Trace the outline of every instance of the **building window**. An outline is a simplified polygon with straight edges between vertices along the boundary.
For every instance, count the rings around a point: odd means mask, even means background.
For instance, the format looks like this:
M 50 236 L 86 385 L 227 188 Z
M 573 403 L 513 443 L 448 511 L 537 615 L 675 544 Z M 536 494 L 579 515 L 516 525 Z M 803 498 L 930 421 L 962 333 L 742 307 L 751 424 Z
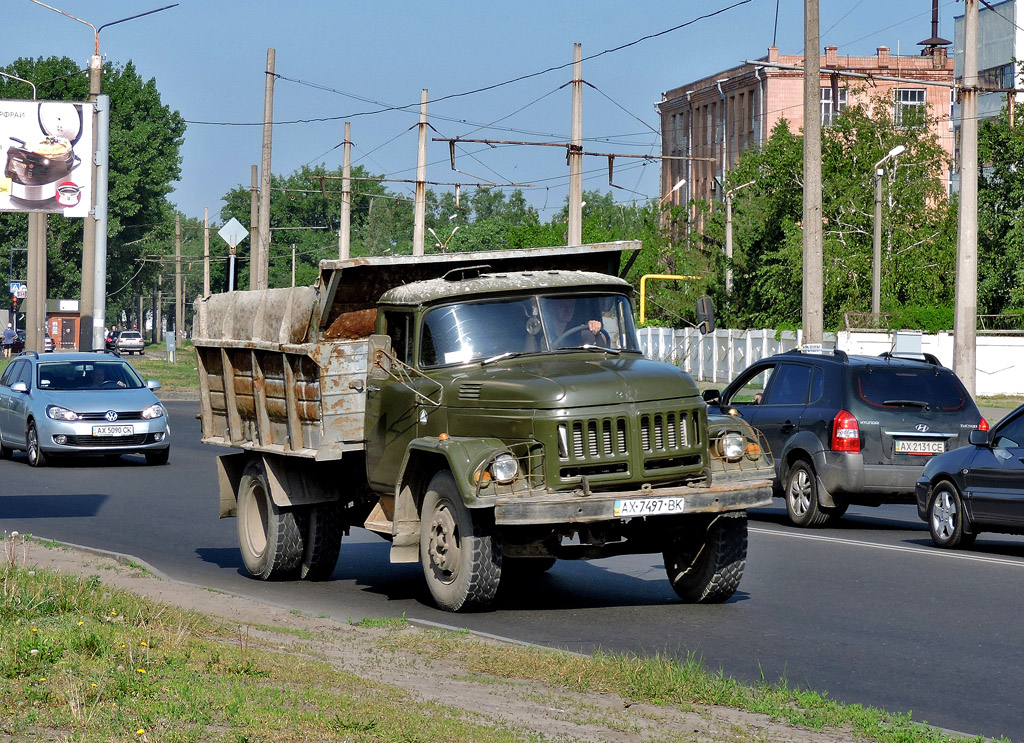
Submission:
M 833 92 L 831 87 L 822 87 L 820 90 L 821 122 L 822 126 L 831 126 L 834 122 L 836 116 L 847 108 L 847 89 L 838 89 L 838 106 L 833 106 Z
M 925 89 L 911 89 L 899 88 L 894 91 L 894 118 L 896 126 L 910 128 L 919 128 L 924 126 L 925 120 Z
M 1014 68 L 1012 64 L 1008 64 L 1000 66 L 986 69 L 979 72 L 979 82 L 980 86 L 990 88 L 1000 88 L 1004 89 L 1013 87 Z

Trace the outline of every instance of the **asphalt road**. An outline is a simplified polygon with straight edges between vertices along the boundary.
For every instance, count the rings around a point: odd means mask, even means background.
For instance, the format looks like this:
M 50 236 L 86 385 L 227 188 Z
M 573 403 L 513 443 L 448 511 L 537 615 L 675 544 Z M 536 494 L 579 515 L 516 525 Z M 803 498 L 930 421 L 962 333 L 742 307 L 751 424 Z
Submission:
M 171 401 L 172 459 L 167 467 L 147 467 L 141 457 L 124 457 L 117 466 L 93 459 L 71 460 L 40 469 L 29 468 L 22 454 L 0 464 L 0 528 L 132 555 L 171 577 L 342 620 L 401 615 L 576 651 L 615 650 L 645 654 L 698 655 L 708 666 L 747 681 L 786 679 L 790 685 L 811 687 L 841 701 L 912 712 L 915 719 L 959 731 L 1024 740 L 1024 715 L 1019 704 L 1024 678 L 1019 628 L 1024 609 L 1024 538 L 982 535 L 973 551 L 951 552 L 933 548 L 913 506 L 851 509 L 838 528 L 808 531 L 787 527 L 781 506 L 752 514 L 747 568 L 740 589 L 730 602 L 715 607 L 678 604 L 657 555 L 623 557 L 590 562 L 560 562 L 549 573 L 526 583 L 505 582 L 493 611 L 454 615 L 432 608 L 417 565 L 390 565 L 387 542 L 356 528 L 345 540 L 333 579 L 320 583 L 262 583 L 245 577 L 237 547 L 234 519 L 218 520 L 214 456 L 225 451 L 199 445 L 198 403 Z

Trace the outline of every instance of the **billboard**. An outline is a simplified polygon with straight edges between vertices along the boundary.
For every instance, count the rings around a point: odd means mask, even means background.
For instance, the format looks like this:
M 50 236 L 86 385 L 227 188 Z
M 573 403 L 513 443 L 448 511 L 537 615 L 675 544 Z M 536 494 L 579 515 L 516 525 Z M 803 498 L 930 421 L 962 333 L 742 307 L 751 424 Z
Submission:
M 92 201 L 91 164 L 93 160 L 93 104 L 55 101 L 0 100 L 0 185 L 0 211 L 30 212 L 41 211 L 61 214 L 67 217 L 86 217 L 90 212 Z

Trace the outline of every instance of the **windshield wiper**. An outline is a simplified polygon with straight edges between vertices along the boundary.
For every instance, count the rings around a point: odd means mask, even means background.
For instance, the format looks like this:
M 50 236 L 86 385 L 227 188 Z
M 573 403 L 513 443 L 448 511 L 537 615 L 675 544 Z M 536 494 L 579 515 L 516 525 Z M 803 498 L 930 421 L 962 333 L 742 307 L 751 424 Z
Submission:
M 914 407 L 919 407 L 928 410 L 930 407 L 929 403 L 923 401 L 903 399 L 883 400 L 883 405 L 907 406 Z
M 513 352 L 509 352 L 504 352 L 500 354 L 481 360 L 479 364 L 485 365 L 509 358 L 513 358 L 537 352 L 533 351 L 525 351 Z
M 610 353 L 614 355 L 618 355 L 622 352 L 618 349 L 614 349 L 609 347 L 591 344 L 583 344 L 585 345 L 570 347 L 561 347 L 555 350 L 559 351 L 576 350 L 598 351 Z

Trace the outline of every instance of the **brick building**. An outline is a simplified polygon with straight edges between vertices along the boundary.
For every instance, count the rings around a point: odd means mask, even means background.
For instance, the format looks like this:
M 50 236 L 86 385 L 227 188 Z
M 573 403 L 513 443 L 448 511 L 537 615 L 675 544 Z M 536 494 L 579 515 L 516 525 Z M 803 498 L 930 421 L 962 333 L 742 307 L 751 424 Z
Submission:
M 722 199 L 721 186 L 725 173 L 735 164 L 743 150 L 764 143 L 779 120 L 785 117 L 794 133 L 800 133 L 803 123 L 803 56 L 780 55 L 777 48 L 770 47 L 767 56 L 703 78 L 664 93 L 657 107 L 661 118 L 662 156 L 705 158 L 710 160 L 662 160 L 661 191 L 664 201 L 679 205 L 695 200 Z M 821 58 L 821 115 L 823 127 L 830 123 L 835 112 L 854 102 L 864 102 L 881 95 L 893 102 L 895 123 L 919 121 L 923 107 L 934 122 L 929 126 L 952 161 L 954 137 L 951 115 L 952 103 L 953 59 L 947 55 L 943 39 L 935 40 L 943 43 L 929 46 L 920 56 L 892 56 L 888 47 L 879 47 L 872 57 L 841 56 L 837 47 L 829 46 Z M 907 79 L 923 83 L 893 81 L 885 77 Z M 685 186 L 672 190 L 684 178 Z M 853 76 L 832 74 L 836 72 L 853 73 Z

